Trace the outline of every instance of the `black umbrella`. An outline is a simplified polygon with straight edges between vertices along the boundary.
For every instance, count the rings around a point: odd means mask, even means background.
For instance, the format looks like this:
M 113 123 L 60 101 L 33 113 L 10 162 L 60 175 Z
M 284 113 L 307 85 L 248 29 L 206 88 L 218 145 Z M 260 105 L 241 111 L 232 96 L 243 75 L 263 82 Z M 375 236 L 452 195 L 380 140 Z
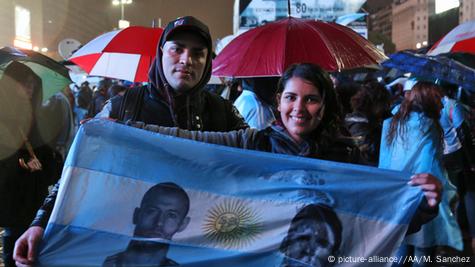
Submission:
M 56 93 L 62 90 L 72 82 L 69 76 L 69 71 L 66 67 L 52 59 L 40 53 L 29 50 L 18 49 L 10 47 L 4 47 L 0 49 L 0 75 L 13 60 L 26 65 L 30 68 L 42 79 L 43 91 L 43 100 L 46 100 Z

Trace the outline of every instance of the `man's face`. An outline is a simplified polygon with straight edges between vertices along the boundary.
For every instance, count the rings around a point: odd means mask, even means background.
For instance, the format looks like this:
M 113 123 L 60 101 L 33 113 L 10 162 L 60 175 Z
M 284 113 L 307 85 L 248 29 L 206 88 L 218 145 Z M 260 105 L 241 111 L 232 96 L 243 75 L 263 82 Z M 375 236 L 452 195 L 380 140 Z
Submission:
M 331 254 L 335 245 L 335 236 L 330 227 L 324 222 L 317 222 L 311 219 L 302 219 L 295 224 L 289 232 L 288 241 L 288 245 L 285 249 L 285 254 L 289 257 L 312 266 L 324 266 L 329 263 L 327 259 Z
M 184 92 L 194 87 L 202 78 L 206 63 L 207 56 L 209 52 L 203 40 L 198 34 L 185 31 L 179 31 L 171 36 L 170 40 L 165 43 L 162 49 L 163 54 L 162 59 L 162 65 L 164 74 L 167 81 L 174 90 Z
M 186 216 L 187 207 L 186 201 L 178 193 L 161 190 L 153 195 L 150 199 L 139 208 L 136 209 L 135 220 L 136 226 L 134 236 L 149 238 L 161 238 L 170 240 L 175 233 L 183 230 L 188 224 L 189 220 Z

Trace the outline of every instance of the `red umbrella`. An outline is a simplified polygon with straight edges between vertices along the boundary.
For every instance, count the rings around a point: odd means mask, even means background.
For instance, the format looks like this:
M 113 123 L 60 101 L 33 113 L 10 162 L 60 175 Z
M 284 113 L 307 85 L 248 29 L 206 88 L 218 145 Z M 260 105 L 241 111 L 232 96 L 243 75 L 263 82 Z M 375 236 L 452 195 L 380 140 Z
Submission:
M 280 76 L 290 64 L 302 62 L 311 62 L 319 65 L 328 71 L 336 71 L 379 63 L 388 58 L 368 41 L 352 30 L 344 26 L 334 23 L 289 17 L 250 30 L 236 37 L 223 49 L 213 62 L 213 75 L 218 76 L 243 77 L 272 76 Z
M 467 52 L 475 54 L 475 20 L 473 20 L 459 25 L 453 29 L 446 35 L 441 39 L 429 50 L 427 54 L 432 56 L 444 53 L 453 52 Z
M 148 80 L 148 69 L 156 54 L 156 50 L 159 39 L 163 30 L 159 28 L 151 28 L 139 26 L 132 26 L 127 28 L 102 34 L 91 41 L 75 52 L 69 60 L 80 66 L 85 71 L 90 75 L 100 76 L 126 80 L 134 82 L 144 82 Z

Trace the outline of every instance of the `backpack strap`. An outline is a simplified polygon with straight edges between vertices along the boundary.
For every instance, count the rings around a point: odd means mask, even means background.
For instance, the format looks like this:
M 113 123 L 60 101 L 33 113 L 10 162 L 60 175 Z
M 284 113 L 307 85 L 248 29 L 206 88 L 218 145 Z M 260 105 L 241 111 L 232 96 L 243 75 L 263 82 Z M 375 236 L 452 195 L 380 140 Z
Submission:
M 138 119 L 143 103 L 143 99 L 146 89 L 145 85 L 137 88 L 132 88 L 126 91 L 123 97 L 111 101 L 112 106 L 111 113 L 111 118 L 115 118 L 121 121 L 125 121 L 130 120 L 135 121 Z

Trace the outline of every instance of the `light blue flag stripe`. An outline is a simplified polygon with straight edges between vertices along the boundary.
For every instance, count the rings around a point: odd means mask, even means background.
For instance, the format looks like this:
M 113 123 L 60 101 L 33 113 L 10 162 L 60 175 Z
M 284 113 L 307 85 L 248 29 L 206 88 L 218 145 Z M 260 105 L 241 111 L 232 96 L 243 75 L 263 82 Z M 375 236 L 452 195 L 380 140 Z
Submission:
M 134 237 L 134 215 L 145 192 L 156 183 L 173 182 L 184 188 L 190 200 L 189 223 L 183 230 L 174 234 L 170 240 L 163 239 L 159 242 L 170 244 L 167 257 L 185 266 L 279 266 L 285 256 L 279 249 L 286 238 L 292 219 L 304 206 L 317 203 L 331 207 L 342 226 L 338 255 L 367 257 L 376 256 L 391 256 L 401 242 L 410 220 L 423 195 L 418 189 L 407 185 L 409 174 L 367 167 L 252 151 L 236 149 L 164 136 L 102 120 L 93 120 L 82 126 L 73 144 L 64 169 L 57 201 L 46 231 L 40 254 L 40 264 L 46 266 L 74 266 L 83 265 L 100 266 L 107 257 L 123 251 Z M 234 236 L 225 233 L 232 227 L 239 227 L 244 232 Z M 367 266 L 361 263 L 343 263 L 338 266 Z M 235 218 L 247 223 L 241 225 L 232 223 Z

